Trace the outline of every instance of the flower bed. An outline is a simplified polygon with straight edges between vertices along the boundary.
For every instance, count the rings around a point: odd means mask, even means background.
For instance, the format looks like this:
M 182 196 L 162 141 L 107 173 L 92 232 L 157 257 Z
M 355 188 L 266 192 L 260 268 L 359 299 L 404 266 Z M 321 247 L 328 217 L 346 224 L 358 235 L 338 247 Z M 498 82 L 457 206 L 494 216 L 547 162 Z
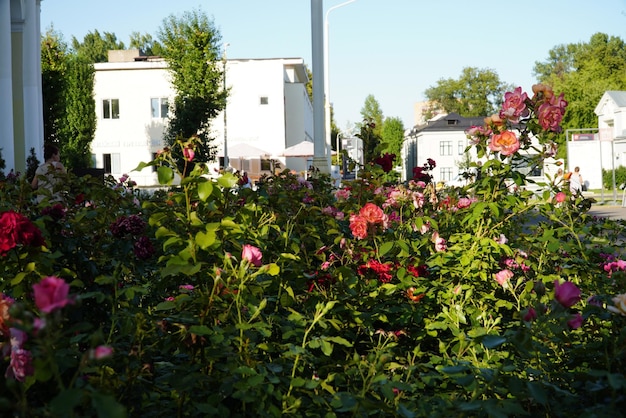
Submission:
M 34 206 L 26 181 L 5 181 L 0 191 L 1 266 L 0 339 L 4 377 L 0 382 L 0 414 L 21 417 L 58 416 L 140 417 L 271 416 L 565 416 L 619 416 L 625 405 L 625 264 L 611 244 L 623 234 L 623 223 L 586 215 L 590 202 L 565 190 L 546 190 L 540 198 L 510 186 L 524 184 L 525 177 L 512 169 L 534 134 L 545 148 L 535 157 L 537 164 L 554 150 L 553 142 L 566 102 L 541 85 L 531 97 L 517 90 L 507 95 L 502 112 L 469 131 L 483 163 L 481 180 L 462 188 L 438 191 L 429 180 L 435 160 L 416 170 L 416 179 L 400 185 L 383 164 L 365 166 L 356 182 L 334 191 L 328 177 L 317 175 L 308 181 L 286 172 L 263 178 L 257 189 L 239 188 L 232 174 L 208 180 L 202 164 L 193 165 L 195 137 L 180 143 L 186 160 L 181 185 L 142 197 L 125 178 L 104 186 L 87 178 L 72 178 L 64 204 Z M 161 183 L 170 185 L 176 174 L 167 149 L 156 163 Z

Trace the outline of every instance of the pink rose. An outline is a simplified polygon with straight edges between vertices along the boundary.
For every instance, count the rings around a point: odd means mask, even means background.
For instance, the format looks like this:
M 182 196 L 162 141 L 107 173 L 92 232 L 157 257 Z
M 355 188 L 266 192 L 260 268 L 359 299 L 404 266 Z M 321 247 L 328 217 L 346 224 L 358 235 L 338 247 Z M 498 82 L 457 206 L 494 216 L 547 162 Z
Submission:
M 374 224 L 380 223 L 381 225 L 384 221 L 384 214 L 382 209 L 376 205 L 372 203 L 368 203 L 360 209 L 359 215 L 369 223 Z
M 513 154 L 519 150 L 520 146 L 519 140 L 515 134 L 511 131 L 506 130 L 500 134 L 496 134 L 492 136 L 489 146 L 490 150 L 495 151 L 499 151 L 503 155 L 507 156 Z
M 32 356 L 30 351 L 16 347 L 11 348 L 10 363 L 6 371 L 5 377 L 9 378 L 13 378 L 19 382 L 23 382 L 26 376 L 33 375 L 34 371 L 32 363 Z
M 565 193 L 563 192 L 558 192 L 555 196 L 555 200 L 557 203 L 561 203 L 565 202 L 565 201 L 567 197 Z
M 531 322 L 537 318 L 537 314 L 536 310 L 532 307 L 530 307 L 523 316 L 523 320 L 526 322 Z
M 438 231 L 434 231 L 432 237 L 432 241 L 434 242 L 435 246 L 435 250 L 438 252 L 442 252 L 447 250 L 447 244 L 446 240 L 439 235 Z
M 96 360 L 100 360 L 112 356 L 113 352 L 114 351 L 112 347 L 108 346 L 101 345 L 97 347 L 90 353 L 92 358 Z
M 184 148 L 183 151 L 183 155 L 185 159 L 191 162 L 194 158 L 195 157 L 195 153 L 193 149 L 189 148 Z
M 509 280 L 514 276 L 514 274 L 511 270 L 507 269 L 505 269 L 495 274 L 495 279 L 498 283 L 499 284 L 504 287 Z
M 351 230 L 353 236 L 358 239 L 363 239 L 367 237 L 368 231 L 368 224 L 366 220 L 362 216 L 353 214 L 350 217 L 350 224 L 349 226 Z
M 568 103 L 563 98 L 563 93 L 557 97 L 553 96 L 549 102 L 545 102 L 538 107 L 537 112 L 539 123 L 544 130 L 560 133 L 562 129 L 560 125 L 565 112 L 565 108 Z
M 35 304 L 43 313 L 49 313 L 57 309 L 59 309 L 74 302 L 68 297 L 69 289 L 69 285 L 62 279 L 50 276 L 43 279 L 37 284 L 33 285 Z
M 262 264 L 262 254 L 259 248 L 248 244 L 244 244 L 242 250 L 242 260 L 246 260 L 256 267 L 260 267 Z
M 583 318 L 581 314 L 582 313 L 576 313 L 576 314 L 572 316 L 570 320 L 567 321 L 568 326 L 572 329 L 576 329 L 581 327 L 583 322 Z
M 566 281 L 560 284 L 558 280 L 554 280 L 555 292 L 555 298 L 560 304 L 566 308 L 568 308 L 580 301 L 581 297 L 581 292 L 573 282 Z
M 505 99 L 501 110 L 499 116 L 504 119 L 507 119 L 514 123 L 518 123 L 520 118 L 527 116 L 529 112 L 525 103 L 528 98 L 527 93 L 522 93 L 522 87 L 517 87 L 514 91 L 505 93 L 504 98 Z

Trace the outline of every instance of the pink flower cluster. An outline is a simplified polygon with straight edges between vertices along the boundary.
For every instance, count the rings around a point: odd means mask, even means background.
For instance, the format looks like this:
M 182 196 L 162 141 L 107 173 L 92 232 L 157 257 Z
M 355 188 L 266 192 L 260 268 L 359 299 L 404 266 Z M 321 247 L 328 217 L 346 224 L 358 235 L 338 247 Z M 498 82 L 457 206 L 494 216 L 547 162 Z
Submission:
M 505 93 L 505 100 L 499 113 L 485 118 L 485 127 L 473 126 L 466 131 L 466 135 L 474 145 L 485 144 L 493 152 L 497 152 L 504 156 L 509 156 L 517 152 L 522 146 L 520 139 L 510 128 L 511 124 L 519 124 L 532 117 L 532 111 L 537 119 L 539 125 L 544 131 L 561 132 L 561 123 L 567 103 L 563 98 L 563 94 L 555 96 L 551 88 L 542 84 L 536 84 L 532 88 L 534 94 L 531 99 L 519 86 L 512 92 Z M 528 134 L 522 125 L 522 135 L 525 146 L 530 143 Z M 556 144 L 551 143 L 547 152 L 551 154 L 556 154 Z
M 385 230 L 388 226 L 388 218 L 381 208 L 373 203 L 368 203 L 360 209 L 359 214 L 352 214 L 350 217 L 350 228 L 354 237 L 358 239 L 365 239 L 371 231 L 379 224 Z
M 539 123 L 544 130 L 559 133 L 562 131 L 560 124 L 565 113 L 565 109 L 568 104 L 564 99 L 564 95 L 562 92 L 559 96 L 555 96 L 551 88 L 544 85 L 541 84 L 533 86 L 533 91 L 537 100 L 538 107 L 536 111 Z

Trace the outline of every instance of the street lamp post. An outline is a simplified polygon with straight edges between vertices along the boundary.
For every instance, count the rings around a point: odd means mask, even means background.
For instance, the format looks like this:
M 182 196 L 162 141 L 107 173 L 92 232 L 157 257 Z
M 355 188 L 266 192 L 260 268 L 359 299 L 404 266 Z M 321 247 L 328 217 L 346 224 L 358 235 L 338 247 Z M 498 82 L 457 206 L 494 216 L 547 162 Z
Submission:
M 227 144 L 227 104 L 226 102 L 223 111 L 223 141 L 224 163 L 224 170 L 228 169 L 229 165 L 228 149 Z M 223 43 L 223 53 L 222 57 L 223 63 L 223 89 L 225 93 L 227 88 L 226 79 L 226 70 L 227 62 L 226 49 L 231 45 L 228 43 Z
M 324 93 L 325 101 L 325 141 L 327 149 L 327 156 L 330 166 L 331 162 L 332 147 L 331 144 L 331 118 L 330 103 L 329 70 L 329 16 L 330 12 L 338 8 L 353 2 L 357 0 L 350 0 L 343 3 L 333 6 L 326 11 L 325 17 L 324 40 L 324 85 L 325 89 Z M 337 152 L 339 151 L 339 147 L 337 145 Z

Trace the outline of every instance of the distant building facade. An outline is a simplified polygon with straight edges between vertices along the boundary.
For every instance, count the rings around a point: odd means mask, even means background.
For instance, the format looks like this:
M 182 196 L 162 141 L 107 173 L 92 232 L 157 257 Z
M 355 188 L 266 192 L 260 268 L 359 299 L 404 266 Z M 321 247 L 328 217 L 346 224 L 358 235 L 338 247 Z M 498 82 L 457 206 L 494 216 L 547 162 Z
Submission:
M 403 180 L 412 179 L 413 167 L 422 167 L 429 158 L 435 161 L 437 165 L 432 174 L 434 182 L 444 182 L 452 180 L 460 174 L 463 161 L 469 159 L 476 162 L 476 154 L 475 149 L 471 148 L 468 156 L 466 149 L 470 143 L 464 131 L 474 125 L 484 125 L 484 117 L 465 118 L 456 113 L 451 113 L 446 115 L 441 115 L 411 129 L 406 131 L 402 153 L 403 165 Z
M 288 147 L 313 138 L 313 111 L 306 89 L 307 75 L 303 60 L 298 58 L 280 58 L 276 59 L 228 59 L 226 66 L 226 84 L 230 91 L 225 114 L 220 114 L 211 123 L 211 135 L 218 150 L 218 159 L 210 166 L 216 171 L 224 160 L 224 139 L 230 164 L 234 169 L 248 172 L 252 178 L 268 173 L 274 160 L 297 171 L 306 170 L 306 159 L 282 157 L 281 153 Z M 163 139 L 169 114 L 176 93 L 170 81 L 167 64 L 162 58 L 142 56 L 138 50 L 125 51 L 111 51 L 109 62 L 95 64 L 95 79 L 94 94 L 97 116 L 97 127 L 91 149 L 96 166 L 115 177 L 127 174 L 141 186 L 151 187 L 158 184 L 156 174 L 150 166 L 139 172 L 131 172 L 141 162 L 150 162 L 165 145 Z

